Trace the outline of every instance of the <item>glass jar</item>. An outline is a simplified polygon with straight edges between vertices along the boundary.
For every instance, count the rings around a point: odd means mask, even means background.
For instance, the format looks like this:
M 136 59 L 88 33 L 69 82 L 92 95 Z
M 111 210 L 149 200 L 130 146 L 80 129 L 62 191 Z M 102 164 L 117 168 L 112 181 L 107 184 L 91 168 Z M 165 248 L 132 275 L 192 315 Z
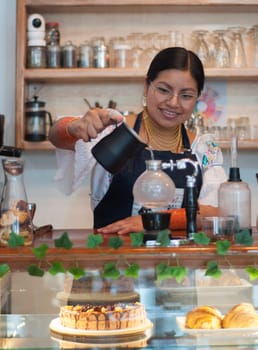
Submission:
M 58 45 L 60 44 L 60 40 L 59 23 L 57 22 L 47 22 L 46 25 L 46 44 L 49 45 L 54 44 Z
M 47 65 L 46 60 L 46 46 L 37 45 L 35 46 L 28 46 L 27 49 L 27 68 L 46 68 Z
M 73 45 L 72 41 L 67 41 L 62 50 L 62 66 L 66 68 L 73 68 L 77 67 L 77 49 L 75 45 Z
M 131 48 L 130 44 L 125 41 L 123 42 L 119 42 L 115 43 L 113 48 L 114 50 L 114 66 L 117 68 L 128 68 L 131 66 L 130 61 L 130 52 Z
M 0 246 L 3 247 L 8 246 L 8 242 L 12 233 L 19 235 L 24 237 L 24 245 L 32 245 L 33 233 L 31 218 L 28 206 L 27 196 L 23 179 L 24 163 L 24 159 L 12 158 L 4 158 L 2 161 L 5 179 L 1 197 L 0 218 Z
M 50 68 L 60 68 L 61 66 L 61 49 L 59 45 L 54 43 L 51 43 L 51 44 L 47 46 L 47 67 Z
M 78 66 L 80 67 L 87 68 L 92 67 L 92 48 L 89 42 L 86 40 L 80 45 L 79 50 L 79 57 Z
M 109 67 L 109 51 L 107 46 L 103 37 L 97 37 L 92 39 L 93 57 L 93 67 L 96 68 L 105 68 Z

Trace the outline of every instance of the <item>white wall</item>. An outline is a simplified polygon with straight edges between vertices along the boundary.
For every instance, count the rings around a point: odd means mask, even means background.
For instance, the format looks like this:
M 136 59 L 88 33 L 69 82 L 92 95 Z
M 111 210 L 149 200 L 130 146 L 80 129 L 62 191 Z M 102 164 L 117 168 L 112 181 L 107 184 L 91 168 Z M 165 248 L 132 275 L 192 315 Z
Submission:
M 92 226 L 92 216 L 89 204 L 89 186 L 87 180 L 80 191 L 68 197 L 60 194 L 55 187 L 53 180 L 55 173 L 55 157 L 54 152 L 24 152 L 23 155 L 26 161 L 25 174 L 25 184 L 29 200 L 37 203 L 37 210 L 35 218 L 35 225 L 42 225 L 52 223 L 55 228 L 84 228 Z M 6 145 L 14 145 L 15 95 L 15 48 L 16 0 L 0 0 L 0 25 L 1 39 L 0 62 L 0 114 L 5 114 L 6 118 L 5 141 Z M 258 186 L 256 182 L 255 175 L 258 171 L 258 158 L 257 151 L 241 151 L 239 161 L 241 168 L 242 179 L 248 182 L 252 191 L 252 220 L 254 225 L 258 207 Z M 254 115 L 255 103 L 250 107 L 245 98 L 241 99 L 241 95 L 237 97 L 238 106 L 235 105 L 234 93 L 232 98 L 229 102 L 228 110 L 230 114 L 252 114 L 255 118 L 258 114 Z M 229 164 L 229 157 L 225 154 L 226 164 L 227 168 Z

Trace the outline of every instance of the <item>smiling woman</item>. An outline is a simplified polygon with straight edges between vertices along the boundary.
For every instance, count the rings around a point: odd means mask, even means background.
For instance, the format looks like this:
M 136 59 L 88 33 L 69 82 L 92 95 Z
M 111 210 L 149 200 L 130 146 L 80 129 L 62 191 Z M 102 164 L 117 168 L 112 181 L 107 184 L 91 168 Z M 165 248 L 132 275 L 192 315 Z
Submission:
M 91 202 L 94 215 L 94 228 L 103 233 L 112 233 L 125 234 L 143 230 L 142 218 L 138 213 L 141 208 L 133 196 L 133 186 L 136 180 L 145 170 L 145 161 L 150 159 L 152 153 L 154 159 L 164 162 L 175 162 L 185 158 L 198 162 L 198 174 L 196 178 L 196 185 L 198 194 L 200 215 L 217 215 L 217 191 L 220 183 L 226 181 L 226 175 L 222 165 L 223 161 L 221 152 L 211 135 L 196 135 L 186 129 L 185 124 L 193 112 L 197 100 L 203 90 L 204 82 L 204 71 L 200 59 L 192 52 L 180 47 L 170 47 L 159 52 L 153 59 L 147 72 L 144 84 L 143 109 L 138 115 L 130 115 L 125 119 L 115 110 L 91 109 L 80 118 L 65 117 L 58 120 L 50 129 L 49 139 L 57 148 L 58 166 L 58 182 L 65 184 L 66 192 L 70 192 L 80 184 L 84 176 L 91 175 Z M 101 139 L 114 130 L 114 121 L 127 123 L 152 150 L 142 149 L 129 159 L 123 169 L 112 175 L 99 164 L 93 156 L 91 150 Z M 167 207 L 156 209 L 173 210 L 172 222 L 177 223 L 178 228 L 185 229 L 184 190 L 186 186 L 186 175 L 192 175 L 192 167 L 187 167 L 183 170 L 172 169 L 165 170 L 175 183 L 176 193 Z M 174 221 L 174 216 L 181 219 Z

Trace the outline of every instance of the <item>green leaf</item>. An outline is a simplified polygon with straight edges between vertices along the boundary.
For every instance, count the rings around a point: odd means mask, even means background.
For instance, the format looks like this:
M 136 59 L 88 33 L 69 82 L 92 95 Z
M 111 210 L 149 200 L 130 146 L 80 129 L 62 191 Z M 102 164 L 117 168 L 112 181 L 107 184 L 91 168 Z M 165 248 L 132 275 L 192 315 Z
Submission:
M 173 277 L 173 271 L 168 265 L 164 263 L 161 263 L 157 265 L 155 269 L 156 270 L 157 280 L 160 281 L 164 279 L 170 278 Z
M 24 238 L 24 237 L 13 232 L 12 231 L 9 237 L 8 244 L 8 245 L 13 248 L 19 246 L 24 246 L 25 239 Z
M 42 259 L 45 258 L 47 250 L 48 250 L 48 245 L 44 244 L 41 244 L 40 246 L 33 248 L 32 247 L 32 251 L 34 254 L 38 259 Z
M 103 244 L 103 236 L 100 234 L 91 234 L 88 236 L 87 243 L 87 247 L 90 248 L 94 248 L 98 247 L 102 242 Z
M 124 273 L 126 277 L 130 277 L 137 278 L 139 274 L 139 265 L 134 263 L 132 264 L 131 264 L 125 269 Z
M 124 242 L 123 241 L 120 237 L 110 237 L 108 242 L 109 246 L 115 249 L 117 249 L 122 246 Z
M 159 244 L 160 243 L 161 246 L 165 247 L 170 245 L 170 231 L 167 229 L 164 230 L 160 231 L 159 230 L 158 235 L 156 240 Z
M 222 272 L 219 268 L 217 262 L 218 261 L 209 261 L 208 264 L 207 269 L 205 273 L 205 276 L 210 276 L 216 279 L 217 279 L 221 276 Z
M 1 264 L 0 267 L 0 277 L 2 277 L 10 271 L 10 268 L 8 264 Z
M 171 272 L 173 276 L 179 284 L 183 281 L 184 278 L 187 274 L 187 269 L 183 266 L 175 266 L 171 267 Z
M 246 271 L 248 274 L 250 281 L 253 281 L 257 279 L 258 277 L 258 269 L 254 267 L 248 266 L 246 269 Z
M 139 247 L 143 245 L 144 233 L 142 232 L 139 232 L 135 233 L 131 233 L 130 236 L 131 242 L 131 246 L 135 247 Z
M 246 246 L 251 246 L 253 243 L 253 239 L 251 235 L 249 230 L 247 229 L 245 229 L 235 234 L 235 239 L 236 243 L 245 245 Z
M 84 269 L 77 267 L 71 267 L 70 269 L 69 267 L 69 271 L 73 276 L 76 281 L 77 280 L 85 275 L 85 273 Z
M 199 233 L 194 233 L 194 241 L 196 244 L 200 244 L 207 245 L 210 243 L 210 238 L 203 232 L 197 232 Z
M 33 276 L 42 277 L 44 274 L 44 270 L 40 269 L 37 265 L 33 264 L 31 265 L 27 268 L 28 274 L 29 272 L 29 275 Z
M 225 255 L 230 247 L 231 245 L 231 243 L 227 240 L 220 240 L 216 242 L 216 247 L 218 255 Z
M 70 240 L 67 232 L 64 232 L 62 236 L 59 238 L 54 240 L 55 247 L 59 248 L 63 248 L 68 249 L 72 248 L 73 244 Z
M 120 271 L 116 268 L 116 264 L 113 262 L 108 262 L 104 264 L 103 273 L 103 277 L 108 277 L 114 279 L 118 279 L 120 275 Z
M 49 272 L 51 275 L 55 275 L 59 273 L 65 273 L 66 271 L 62 263 L 63 262 L 57 261 L 52 263 L 50 269 L 49 268 Z

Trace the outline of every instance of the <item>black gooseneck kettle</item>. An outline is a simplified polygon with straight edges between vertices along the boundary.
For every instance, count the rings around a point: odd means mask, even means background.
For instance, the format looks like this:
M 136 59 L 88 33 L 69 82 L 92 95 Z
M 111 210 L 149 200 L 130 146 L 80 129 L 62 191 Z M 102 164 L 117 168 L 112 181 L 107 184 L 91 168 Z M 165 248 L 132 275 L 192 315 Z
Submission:
M 32 101 L 26 102 L 25 123 L 25 140 L 29 141 L 38 142 L 47 140 L 47 125 L 51 126 L 53 124 L 52 119 L 51 113 L 45 110 L 45 102 L 38 100 L 38 96 L 34 96 Z

